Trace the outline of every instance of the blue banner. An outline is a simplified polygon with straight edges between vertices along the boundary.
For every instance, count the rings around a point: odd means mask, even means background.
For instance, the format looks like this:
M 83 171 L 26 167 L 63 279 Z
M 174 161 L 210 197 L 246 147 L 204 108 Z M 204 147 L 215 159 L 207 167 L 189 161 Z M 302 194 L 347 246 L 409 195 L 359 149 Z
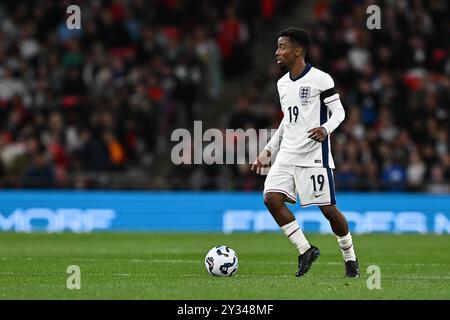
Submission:
M 71 191 L 0 191 L 0 231 L 25 232 L 43 231 L 48 232 L 137 231 L 180 232 L 252 232 L 275 231 L 279 229 L 272 217 L 263 204 L 262 192 L 247 193 L 211 192 L 125 192 Z M 337 195 L 338 206 L 348 220 L 352 233 L 369 233 L 378 232 L 401 233 L 450 233 L 450 195 L 372 193 L 342 193 Z M 328 222 L 316 207 L 301 208 L 297 205 L 288 205 L 306 232 L 332 233 Z

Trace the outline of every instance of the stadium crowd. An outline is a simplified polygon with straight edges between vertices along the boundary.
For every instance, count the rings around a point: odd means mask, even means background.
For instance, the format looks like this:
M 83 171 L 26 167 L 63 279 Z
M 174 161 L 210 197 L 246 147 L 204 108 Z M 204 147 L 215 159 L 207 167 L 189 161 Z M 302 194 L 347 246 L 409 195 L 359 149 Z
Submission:
M 251 174 L 248 165 L 226 166 L 166 166 L 160 171 L 159 157 L 170 154 L 169 138 L 173 128 L 188 127 L 225 90 L 224 83 L 252 67 L 251 50 L 255 21 L 271 21 L 277 14 L 286 13 L 286 2 L 272 0 L 228 1 L 134 0 L 130 1 L 79 1 L 82 11 L 82 30 L 69 30 L 66 26 L 68 1 L 41 1 L 0 4 L 0 187 L 12 188 L 31 187 L 83 188 L 108 187 L 113 185 L 99 183 L 99 172 L 121 175 L 138 171 L 136 179 L 144 177 L 139 172 L 147 172 L 145 188 L 260 190 L 264 179 Z M 336 187 L 339 191 L 368 190 L 450 192 L 450 107 L 450 58 L 449 53 L 450 25 L 446 15 L 449 9 L 444 1 L 386 1 L 382 7 L 382 29 L 367 30 L 365 5 L 359 1 L 323 1 L 317 2 L 314 8 L 314 23 L 308 26 L 314 41 L 306 59 L 312 64 L 330 73 L 334 79 L 347 113 L 347 119 L 333 135 Z M 269 65 L 265 75 L 245 88 L 236 99 L 235 108 L 226 115 L 226 128 L 276 128 L 281 118 L 275 82 L 281 74 L 276 65 Z
M 0 187 L 96 187 L 90 182 L 89 173 L 104 172 L 128 172 L 134 169 L 150 169 L 159 155 L 167 152 L 166 140 L 172 129 L 192 123 L 198 109 L 222 92 L 224 78 L 234 76 L 250 64 L 238 50 L 252 42 L 252 24 L 255 19 L 271 19 L 276 12 L 273 0 L 256 0 L 237 5 L 238 1 L 181 1 L 177 0 L 129 1 L 78 1 L 81 11 L 81 29 L 68 29 L 66 22 L 70 15 L 66 11 L 71 1 L 41 1 L 0 3 Z

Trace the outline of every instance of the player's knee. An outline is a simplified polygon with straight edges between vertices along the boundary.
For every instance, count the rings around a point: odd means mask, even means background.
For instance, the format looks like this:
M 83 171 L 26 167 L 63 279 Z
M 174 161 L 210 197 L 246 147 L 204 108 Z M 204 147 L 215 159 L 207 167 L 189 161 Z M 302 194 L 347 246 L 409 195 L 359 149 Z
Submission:
M 264 203 L 269 210 L 270 212 L 275 211 L 279 209 L 284 205 L 283 202 L 283 197 L 275 193 L 268 193 L 264 195 Z
M 320 209 L 325 217 L 327 218 L 327 220 L 331 221 L 335 219 L 336 219 L 339 214 L 339 213 L 335 206 L 333 205 L 329 205 L 327 206 L 320 206 Z

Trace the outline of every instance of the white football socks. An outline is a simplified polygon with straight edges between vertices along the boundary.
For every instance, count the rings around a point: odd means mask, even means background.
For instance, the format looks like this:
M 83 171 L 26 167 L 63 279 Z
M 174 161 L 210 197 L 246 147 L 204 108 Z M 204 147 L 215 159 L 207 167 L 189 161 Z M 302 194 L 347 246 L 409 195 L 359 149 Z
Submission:
M 356 261 L 356 257 L 353 246 L 352 239 L 350 232 L 348 234 L 342 237 L 340 237 L 336 235 L 337 240 L 345 261 L 346 262 L 350 260 L 352 261 Z
M 296 220 L 293 221 L 281 227 L 284 233 L 289 239 L 297 248 L 300 254 L 302 254 L 308 250 L 311 246 L 305 237 Z

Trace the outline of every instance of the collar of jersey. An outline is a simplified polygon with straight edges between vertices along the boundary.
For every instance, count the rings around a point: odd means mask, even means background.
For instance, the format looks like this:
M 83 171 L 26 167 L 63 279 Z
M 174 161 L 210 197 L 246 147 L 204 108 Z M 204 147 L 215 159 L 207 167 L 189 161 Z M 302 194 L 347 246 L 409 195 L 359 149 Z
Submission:
M 301 74 L 297 77 L 296 78 L 292 78 L 292 76 L 290 72 L 289 71 L 289 76 L 292 81 L 296 81 L 298 80 L 307 74 L 311 68 L 311 65 L 308 63 L 307 63 L 304 69 Z

